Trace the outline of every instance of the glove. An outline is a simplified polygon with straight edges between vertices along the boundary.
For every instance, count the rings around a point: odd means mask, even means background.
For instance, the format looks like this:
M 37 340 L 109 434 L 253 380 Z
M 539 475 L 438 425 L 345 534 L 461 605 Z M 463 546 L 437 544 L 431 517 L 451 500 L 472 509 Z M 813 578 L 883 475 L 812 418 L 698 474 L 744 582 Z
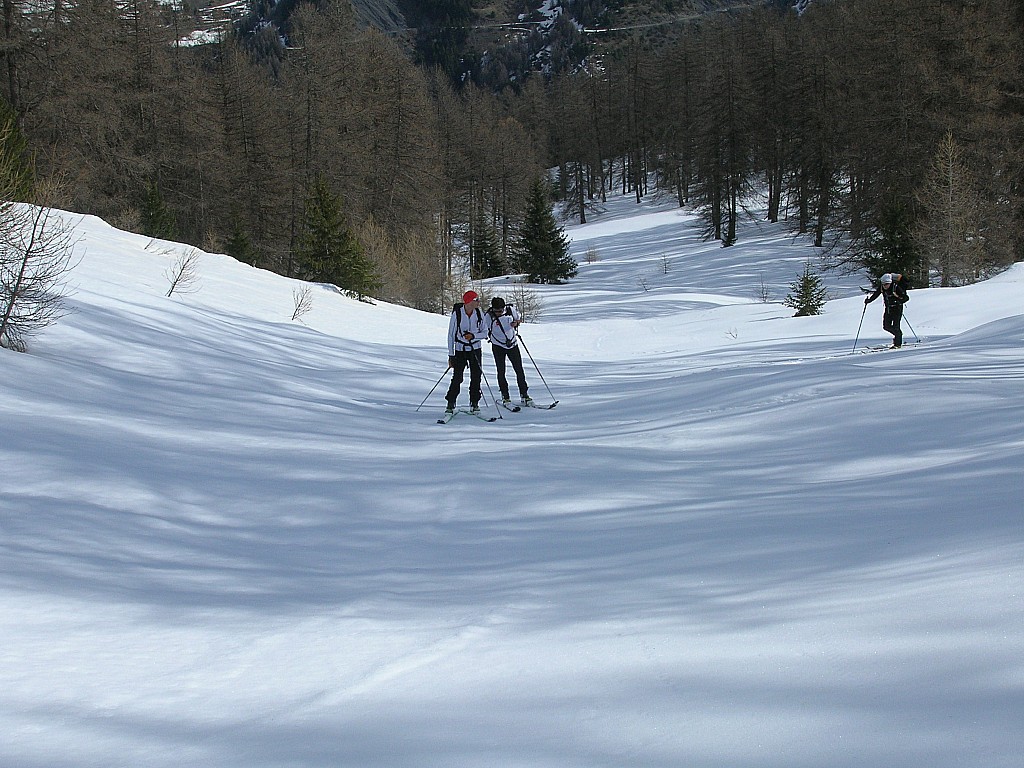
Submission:
M 455 365 L 456 359 L 454 355 L 450 355 L 448 358 L 448 366 L 453 368 Z
M 870 303 L 870 299 L 869 298 L 865 298 L 864 303 L 866 305 Z

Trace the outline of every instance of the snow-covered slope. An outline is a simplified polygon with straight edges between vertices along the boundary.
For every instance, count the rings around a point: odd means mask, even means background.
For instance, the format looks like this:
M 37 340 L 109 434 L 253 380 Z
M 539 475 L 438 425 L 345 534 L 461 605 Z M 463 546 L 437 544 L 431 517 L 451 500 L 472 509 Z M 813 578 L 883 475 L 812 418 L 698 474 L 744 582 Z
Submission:
M 14 768 L 101 766 L 858 766 L 1018 768 L 1024 749 L 1024 535 L 1020 507 L 1024 443 L 1022 266 L 972 288 L 914 291 L 905 315 L 923 342 L 896 352 L 851 354 L 861 318 L 860 346 L 881 344 L 880 302 L 865 309 L 855 279 L 829 278 L 834 299 L 819 317 L 795 318 L 778 303 L 813 251 L 771 226 L 750 226 L 733 249 L 700 242 L 686 212 L 621 200 L 587 226 L 569 228 L 576 255 L 598 254 L 569 285 L 538 287 L 544 314 L 522 334 L 545 379 L 528 363 L 532 395 L 560 399 L 558 408 L 436 425 L 443 384 L 420 412 L 415 409 L 444 371 L 446 319 L 395 306 L 360 304 L 318 286 L 304 323 L 290 321 L 299 284 L 213 254 L 201 254 L 197 292 L 166 298 L 166 271 L 184 250 L 81 219 L 82 260 L 72 277 L 74 313 L 36 340 L 29 355 L 1 351 L 0 399 L 0 764 Z

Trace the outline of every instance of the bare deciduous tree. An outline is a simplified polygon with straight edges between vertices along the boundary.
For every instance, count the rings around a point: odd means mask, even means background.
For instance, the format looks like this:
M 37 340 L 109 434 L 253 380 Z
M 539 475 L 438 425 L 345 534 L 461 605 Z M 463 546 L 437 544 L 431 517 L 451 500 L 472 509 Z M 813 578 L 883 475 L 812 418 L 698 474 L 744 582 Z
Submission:
M 299 289 L 293 290 L 294 310 L 290 320 L 299 320 L 312 309 L 313 303 L 312 291 L 310 286 L 306 285 Z
M 170 281 L 170 287 L 165 296 L 169 297 L 176 292 L 180 294 L 195 292 L 199 287 L 198 264 L 199 252 L 193 248 L 182 254 L 171 267 L 164 272 L 164 276 Z
M 536 292 L 522 283 L 516 283 L 511 288 L 508 303 L 515 305 L 519 311 L 524 322 L 536 322 L 541 317 L 543 309 L 542 301 Z
M 972 179 L 961 149 L 950 132 L 942 140 L 924 183 L 917 196 L 926 214 L 915 232 L 932 270 L 938 273 L 941 287 L 971 283 L 978 279 L 986 260 L 986 240 L 982 228 L 984 222 L 983 207 L 977 184 Z
M 22 352 L 26 351 L 28 339 L 63 316 L 65 312 L 66 276 L 73 266 L 74 243 L 72 226 L 52 208 L 19 203 L 0 204 L 0 346 Z

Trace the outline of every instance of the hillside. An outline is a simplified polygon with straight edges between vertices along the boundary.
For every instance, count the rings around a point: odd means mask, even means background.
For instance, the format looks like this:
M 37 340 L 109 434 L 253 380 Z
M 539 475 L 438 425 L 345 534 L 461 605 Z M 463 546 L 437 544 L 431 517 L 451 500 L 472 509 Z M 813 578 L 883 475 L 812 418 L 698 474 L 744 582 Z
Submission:
M 775 226 L 750 224 L 731 249 L 701 241 L 690 213 L 617 197 L 587 225 L 568 228 L 581 275 L 565 286 L 538 286 L 544 314 L 521 331 L 533 361 L 527 370 L 533 396 L 561 400 L 555 410 L 513 413 L 490 425 L 466 416 L 439 427 L 440 392 L 416 409 L 444 372 L 446 318 L 396 306 L 355 302 L 319 285 L 303 323 L 289 320 L 300 283 L 212 254 L 201 254 L 197 291 L 167 298 L 166 272 L 185 247 L 121 232 L 91 217 L 76 217 L 82 261 L 73 274 L 72 313 L 37 340 L 28 355 L 0 350 L 5 372 L 0 382 L 0 527 L 0 762 L 5 768 L 359 766 L 474 768 L 481 766 L 740 766 L 752 768 L 1020 766 L 1024 709 L 1024 537 L 1020 524 L 1020 454 L 1024 443 L 1022 265 L 977 286 L 913 291 L 906 317 L 920 341 L 899 351 L 867 352 L 885 341 L 878 302 L 865 309 L 856 278 L 828 278 L 833 299 L 822 316 L 795 319 L 778 301 L 814 252 Z M 487 291 L 508 293 L 500 278 Z
M 575 69 L 585 57 L 597 51 L 608 51 L 621 42 L 636 36 L 652 36 L 660 40 L 671 39 L 683 25 L 706 15 L 769 5 L 774 0 L 618 0 L 610 3 L 580 1 L 532 0 L 523 3 L 444 1 L 425 3 L 414 0 L 349 0 L 359 23 L 408 40 L 417 62 L 428 67 L 438 66 L 458 81 L 470 74 L 479 84 L 500 89 L 510 82 L 520 82 L 531 71 L 559 71 Z M 291 14 L 301 5 L 295 0 L 283 0 L 272 5 L 251 7 L 242 28 L 248 33 L 264 24 L 271 24 L 287 35 Z M 220 28 L 242 16 L 238 4 L 207 6 L 205 29 Z M 497 82 L 489 71 L 495 61 L 501 62 L 503 74 Z
M 395 32 L 405 30 L 407 25 L 398 0 L 352 0 L 352 5 L 357 15 L 364 23 L 386 32 Z

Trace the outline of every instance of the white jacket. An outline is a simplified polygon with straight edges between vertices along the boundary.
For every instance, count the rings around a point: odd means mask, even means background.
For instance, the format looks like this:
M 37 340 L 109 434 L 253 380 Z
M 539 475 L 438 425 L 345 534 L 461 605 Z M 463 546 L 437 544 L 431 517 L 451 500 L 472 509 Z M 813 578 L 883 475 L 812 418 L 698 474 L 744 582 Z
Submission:
M 504 313 L 496 317 L 491 312 L 487 312 L 488 336 L 492 344 L 499 346 L 505 349 L 511 349 L 517 346 L 518 338 L 517 326 L 521 321 L 521 315 L 512 304 L 508 304 L 505 309 Z
M 448 334 L 448 356 L 454 355 L 456 351 L 464 352 L 481 348 L 483 339 L 487 336 L 485 320 L 482 312 L 478 307 L 468 316 L 465 310 L 465 304 L 452 310 Z M 470 339 L 466 340 L 466 334 L 470 335 Z

